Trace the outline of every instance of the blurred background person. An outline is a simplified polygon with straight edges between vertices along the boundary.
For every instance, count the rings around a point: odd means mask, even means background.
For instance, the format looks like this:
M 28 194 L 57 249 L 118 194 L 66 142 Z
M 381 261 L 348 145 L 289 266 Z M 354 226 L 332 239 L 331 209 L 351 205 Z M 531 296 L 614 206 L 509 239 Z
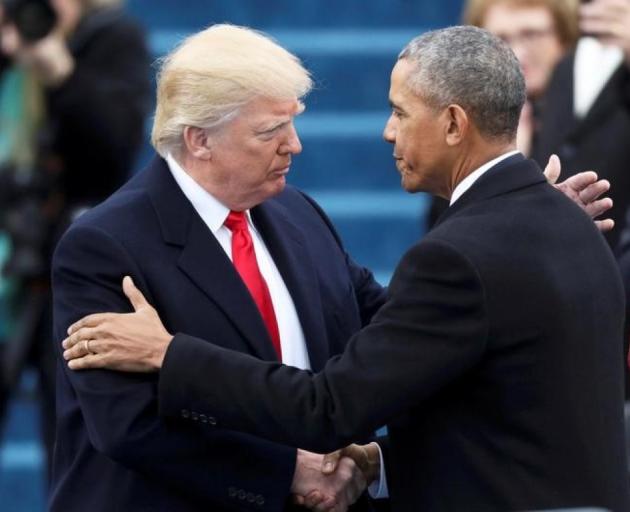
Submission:
M 531 156 L 540 126 L 540 114 L 543 107 L 543 97 L 558 62 L 574 47 L 579 35 L 578 18 L 578 0 L 469 0 L 463 4 L 463 23 L 486 29 L 503 39 L 511 48 L 519 60 L 526 84 L 527 100 L 522 111 L 518 129 L 517 144 L 519 150 L 527 156 Z M 446 200 L 433 199 L 429 216 L 429 226 L 434 223 L 447 206 Z M 565 162 L 561 159 L 563 166 L 563 177 L 569 176 Z M 537 159 L 540 166 L 545 167 L 548 157 L 544 160 Z
M 617 252 L 619 236 L 625 224 L 624 217 L 630 203 L 630 147 L 628 143 L 630 130 L 630 0 L 592 0 L 579 6 L 579 26 L 582 34 L 575 49 L 558 64 L 542 101 L 540 126 L 531 155 L 540 162 L 553 153 L 557 153 L 562 162 L 565 176 L 587 169 L 592 169 L 611 183 L 610 195 L 614 203 L 609 215 L 617 222 L 615 229 L 605 235 L 610 245 Z
M 517 143 L 520 151 L 527 155 L 531 154 L 532 142 L 535 135 L 538 104 L 546 89 L 555 68 L 560 60 L 575 44 L 578 37 L 577 0 L 470 0 L 465 4 L 464 23 L 487 29 L 505 41 L 512 49 L 520 62 L 526 83 L 527 100 L 520 119 Z
M 0 334 L 3 338 L 0 398 L 0 418 L 4 418 L 7 402 L 16 386 L 23 368 L 30 364 L 37 368 L 43 439 L 49 461 L 53 443 L 55 367 L 51 334 L 49 263 L 51 252 L 58 236 L 72 219 L 113 192 L 127 178 L 143 138 L 144 119 L 150 104 L 149 59 L 142 31 L 122 13 L 120 0 L 3 0 L 0 4 L 0 50 L 3 56 L 0 80 L 0 262 L 2 266 L 0 312 L 5 317 Z

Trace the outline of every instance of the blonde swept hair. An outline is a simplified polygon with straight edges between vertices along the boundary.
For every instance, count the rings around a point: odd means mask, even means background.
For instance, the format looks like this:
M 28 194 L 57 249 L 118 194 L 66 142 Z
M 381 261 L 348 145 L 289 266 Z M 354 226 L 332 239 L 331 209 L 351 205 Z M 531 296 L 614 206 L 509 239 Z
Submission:
M 311 77 L 298 58 L 277 44 L 265 34 L 248 28 L 225 24 L 217 24 L 187 38 L 162 61 L 157 80 L 157 103 L 151 138 L 153 146 L 162 157 L 170 152 L 177 156 L 182 150 L 184 129 L 187 125 L 207 129 L 216 128 L 237 115 L 239 108 L 254 98 L 261 96 L 276 99 L 303 98 L 312 88 Z
M 569 48 L 575 44 L 579 36 L 578 13 L 579 0 L 467 0 L 464 6 L 463 21 L 466 24 L 472 25 L 483 28 L 484 19 L 489 9 L 493 6 L 499 4 L 503 4 L 513 7 L 542 7 L 548 9 L 552 16 L 559 39 L 562 45 Z

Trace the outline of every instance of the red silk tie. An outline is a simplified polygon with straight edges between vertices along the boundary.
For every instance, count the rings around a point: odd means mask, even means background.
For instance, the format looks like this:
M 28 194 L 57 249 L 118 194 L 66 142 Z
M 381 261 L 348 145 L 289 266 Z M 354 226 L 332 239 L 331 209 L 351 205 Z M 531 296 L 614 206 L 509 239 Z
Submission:
M 252 238 L 248 228 L 247 218 L 244 212 L 231 211 L 224 224 L 232 233 L 232 260 L 235 267 L 256 303 L 270 336 L 275 350 L 280 360 L 282 360 L 282 355 L 278 325 L 270 294 L 266 283 L 258 267 Z

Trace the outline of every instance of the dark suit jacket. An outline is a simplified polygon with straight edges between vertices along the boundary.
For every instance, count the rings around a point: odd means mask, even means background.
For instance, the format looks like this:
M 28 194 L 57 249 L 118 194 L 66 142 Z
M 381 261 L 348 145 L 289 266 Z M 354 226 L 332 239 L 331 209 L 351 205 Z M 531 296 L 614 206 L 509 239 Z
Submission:
M 393 276 L 388 301 L 367 326 L 351 340 L 342 355 L 334 358 L 316 375 L 228 351 L 183 334 L 177 335 L 166 355 L 208 376 L 202 383 L 162 371 L 159 384 L 161 415 L 178 417 L 181 403 L 188 401 L 187 409 L 214 416 L 218 426 L 251 432 L 274 440 L 323 451 L 339 447 L 387 422 L 389 427 L 388 476 L 393 511 L 510 511 L 598 505 L 619 512 L 629 511 L 624 449 L 621 346 L 624 308 L 622 287 L 614 258 L 593 223 L 576 205 L 546 183 L 537 165 L 516 154 L 489 170 L 447 212 L 431 232 L 404 255 Z
M 613 199 L 613 207 L 607 215 L 613 218 L 617 224 L 613 231 L 605 235 L 614 250 L 617 246 L 620 233 L 625 223 L 625 213 L 630 205 L 630 146 L 628 142 L 630 130 L 630 69 L 623 63 L 609 80 L 584 118 L 577 120 L 573 113 L 574 91 L 574 71 L 575 54 L 573 53 L 559 63 L 540 105 L 540 128 L 535 137 L 531 156 L 542 166 L 546 165 L 550 155 L 556 153 L 561 158 L 563 179 L 584 170 L 595 170 L 600 177 L 610 181 L 611 189 L 608 195 Z
M 120 511 L 283 510 L 295 467 L 296 449 L 236 432 L 210 427 L 213 419 L 196 413 L 186 422 L 164 422 L 157 414 L 157 375 L 99 371 L 71 372 L 62 360 L 60 343 L 68 326 L 85 314 L 102 311 L 127 311 L 131 308 L 121 292 L 121 279 L 129 273 L 159 311 L 169 331 L 184 331 L 261 359 L 274 360 L 275 353 L 257 308 L 226 254 L 176 184 L 163 160 L 157 160 L 101 205 L 80 217 L 59 242 L 53 265 L 55 332 L 59 358 L 57 399 L 58 424 L 51 503 L 51 511 Z M 384 300 L 384 293 L 368 271 L 355 265 L 344 251 L 329 221 L 313 201 L 289 186 L 282 194 L 253 209 L 251 214 L 291 294 L 304 331 L 312 368 L 320 370 L 329 357 L 341 351 L 347 339 L 365 323 Z M 167 366 L 168 373 L 190 375 L 196 370 L 178 361 L 176 348 Z M 200 372 L 192 380 L 203 381 L 207 376 Z

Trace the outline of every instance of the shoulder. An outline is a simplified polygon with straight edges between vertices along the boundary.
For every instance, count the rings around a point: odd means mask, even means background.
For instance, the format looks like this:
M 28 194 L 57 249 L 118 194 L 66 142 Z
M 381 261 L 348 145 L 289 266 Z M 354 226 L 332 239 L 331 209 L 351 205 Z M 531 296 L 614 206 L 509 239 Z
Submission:
M 152 226 L 157 226 L 155 212 L 149 195 L 143 185 L 144 176 L 136 175 L 122 187 L 101 203 L 81 214 L 70 226 L 59 242 L 58 246 L 66 244 L 71 240 L 79 239 L 86 233 L 100 234 L 109 238 L 123 241 L 128 238 L 142 238 Z

